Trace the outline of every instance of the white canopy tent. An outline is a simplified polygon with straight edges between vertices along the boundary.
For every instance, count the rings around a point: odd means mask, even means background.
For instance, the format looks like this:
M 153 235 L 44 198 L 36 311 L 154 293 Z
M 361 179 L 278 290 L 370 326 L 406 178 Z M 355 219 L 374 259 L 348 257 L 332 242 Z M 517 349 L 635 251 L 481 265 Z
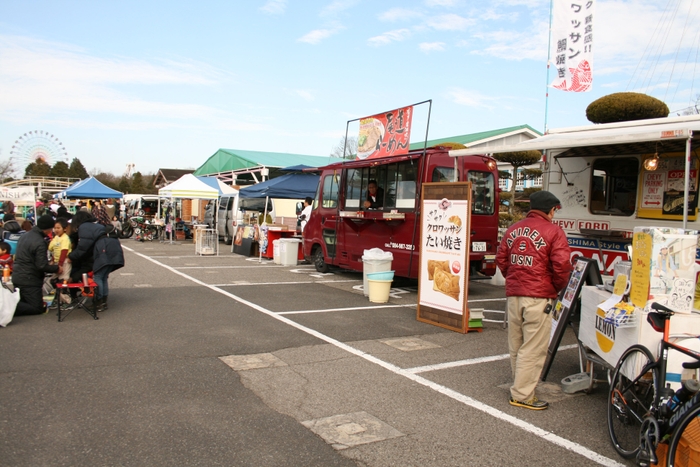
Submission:
M 171 204 L 173 204 L 175 198 L 186 199 L 197 199 L 214 200 L 218 203 L 220 193 L 219 189 L 215 188 L 200 180 L 195 176 L 191 174 L 185 174 L 177 180 L 172 183 L 161 188 L 158 192 L 159 196 L 167 197 L 171 199 Z M 170 224 L 171 228 L 170 237 L 171 243 L 174 229 L 174 221 L 171 215 Z M 218 206 L 215 207 L 218 211 Z

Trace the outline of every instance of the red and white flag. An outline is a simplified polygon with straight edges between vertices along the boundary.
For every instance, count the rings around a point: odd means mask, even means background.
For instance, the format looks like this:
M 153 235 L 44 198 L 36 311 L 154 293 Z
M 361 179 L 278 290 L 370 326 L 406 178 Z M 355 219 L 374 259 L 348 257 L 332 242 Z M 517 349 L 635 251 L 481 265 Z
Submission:
M 585 92 L 590 90 L 592 86 L 593 42 L 593 27 L 595 0 L 554 0 L 551 36 L 551 63 L 556 73 L 556 77 L 551 84 L 552 88 L 573 92 Z

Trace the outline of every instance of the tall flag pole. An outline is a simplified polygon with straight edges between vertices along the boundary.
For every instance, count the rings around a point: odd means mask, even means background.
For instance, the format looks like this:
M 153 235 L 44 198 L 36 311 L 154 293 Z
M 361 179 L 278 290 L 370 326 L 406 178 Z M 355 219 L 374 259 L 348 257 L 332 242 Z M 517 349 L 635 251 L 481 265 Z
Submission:
M 550 0 L 549 30 L 548 49 L 547 65 L 546 78 L 546 87 L 545 104 L 544 127 L 544 134 L 546 134 L 548 130 L 547 122 L 548 118 L 548 113 L 549 85 L 551 50 L 552 26 L 552 8 L 553 0 Z
M 593 38 L 593 24 L 595 4 L 595 0 L 554 0 L 553 11 L 553 22 L 551 30 L 550 52 L 554 58 L 555 67 L 557 74 L 551 86 L 562 91 L 577 92 L 588 92 L 592 86 Z

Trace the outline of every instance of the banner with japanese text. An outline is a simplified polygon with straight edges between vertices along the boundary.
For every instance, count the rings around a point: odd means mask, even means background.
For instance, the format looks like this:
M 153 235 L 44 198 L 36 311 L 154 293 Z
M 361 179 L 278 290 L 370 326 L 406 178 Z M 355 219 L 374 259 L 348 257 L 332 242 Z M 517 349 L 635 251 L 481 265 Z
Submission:
M 593 27 L 595 0 L 554 0 L 552 13 L 551 46 L 550 56 L 556 75 L 551 85 L 553 88 L 571 92 L 585 92 L 591 90 L 592 85 L 593 45 Z
M 360 119 L 357 159 L 372 159 L 404 154 L 408 153 L 409 148 L 411 123 L 412 119 L 413 107 L 409 106 Z
M 469 250 L 468 226 L 469 200 L 443 199 L 439 200 L 424 199 L 422 207 L 421 230 L 421 270 L 419 286 L 419 303 L 452 313 L 464 314 L 466 295 L 466 275 L 470 274 L 466 258 Z

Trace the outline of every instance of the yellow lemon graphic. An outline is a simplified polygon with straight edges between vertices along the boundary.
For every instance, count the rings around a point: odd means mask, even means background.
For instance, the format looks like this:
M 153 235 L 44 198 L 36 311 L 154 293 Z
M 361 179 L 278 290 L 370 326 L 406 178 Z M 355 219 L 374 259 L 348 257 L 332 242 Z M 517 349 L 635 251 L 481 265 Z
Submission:
M 615 328 L 613 324 L 609 322 L 605 322 L 605 314 L 601 309 L 597 309 L 596 314 L 595 321 L 596 339 L 601 350 L 606 353 L 610 352 L 615 343 Z

